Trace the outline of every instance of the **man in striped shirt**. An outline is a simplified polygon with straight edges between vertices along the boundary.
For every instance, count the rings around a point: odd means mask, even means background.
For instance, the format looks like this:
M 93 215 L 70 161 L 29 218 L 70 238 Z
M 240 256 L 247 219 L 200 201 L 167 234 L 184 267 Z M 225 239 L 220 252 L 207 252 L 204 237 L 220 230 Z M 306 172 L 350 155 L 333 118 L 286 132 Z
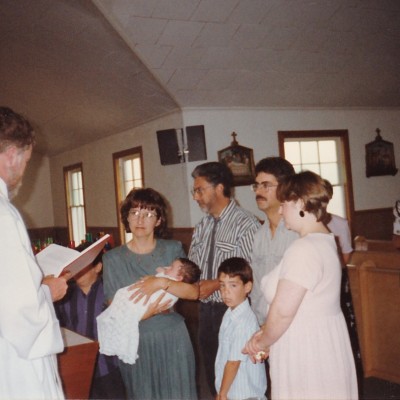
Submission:
M 194 180 L 192 194 L 194 199 L 206 214 L 195 227 L 189 252 L 189 258 L 199 266 L 202 272 L 200 283 L 199 345 L 204 363 L 206 378 L 212 394 L 216 395 L 214 366 L 218 347 L 218 334 L 222 318 L 227 308 L 221 298 L 217 276 L 218 267 L 225 259 L 233 257 L 241 257 L 249 261 L 252 248 L 253 238 L 260 224 L 255 216 L 238 206 L 231 196 L 231 191 L 233 184 L 233 174 L 227 166 L 218 162 L 210 162 L 198 165 L 192 173 Z

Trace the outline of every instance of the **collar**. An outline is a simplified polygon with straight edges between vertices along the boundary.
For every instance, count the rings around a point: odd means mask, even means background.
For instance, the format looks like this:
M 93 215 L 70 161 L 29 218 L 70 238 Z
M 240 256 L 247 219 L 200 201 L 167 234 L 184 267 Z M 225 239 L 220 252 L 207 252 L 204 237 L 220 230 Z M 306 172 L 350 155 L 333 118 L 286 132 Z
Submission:
M 0 178 L 0 195 L 4 196 L 7 199 L 9 199 L 8 193 L 8 189 L 6 184 L 2 178 Z
M 228 311 L 230 315 L 230 318 L 235 319 L 239 318 L 241 314 L 242 314 L 247 311 L 250 306 L 248 298 L 246 296 L 246 299 L 234 309 L 228 308 Z
M 224 218 L 231 213 L 231 212 L 236 206 L 236 202 L 232 199 L 230 199 L 230 200 L 226 207 L 225 207 L 217 218 L 214 217 L 210 214 L 208 214 L 209 218 L 212 219 L 220 220 Z

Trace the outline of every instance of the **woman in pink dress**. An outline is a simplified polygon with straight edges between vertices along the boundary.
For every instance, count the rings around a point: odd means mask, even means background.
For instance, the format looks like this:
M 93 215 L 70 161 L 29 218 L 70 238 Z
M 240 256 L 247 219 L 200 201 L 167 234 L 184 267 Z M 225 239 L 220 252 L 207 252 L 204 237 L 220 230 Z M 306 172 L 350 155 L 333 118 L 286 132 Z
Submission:
M 288 248 L 279 264 L 267 275 L 263 277 L 261 285 L 269 306 L 266 322 L 258 332 L 249 340 L 244 349 L 255 362 L 269 355 L 272 395 L 272 399 L 319 399 L 358 399 L 357 382 L 353 356 L 346 324 L 340 305 L 341 265 L 334 236 L 329 232 L 324 224 L 327 213 L 326 209 L 329 199 L 327 189 L 322 178 L 313 172 L 305 171 L 287 178 L 277 189 L 277 197 L 282 203 L 280 211 L 285 221 L 286 227 L 299 233 L 300 237 Z

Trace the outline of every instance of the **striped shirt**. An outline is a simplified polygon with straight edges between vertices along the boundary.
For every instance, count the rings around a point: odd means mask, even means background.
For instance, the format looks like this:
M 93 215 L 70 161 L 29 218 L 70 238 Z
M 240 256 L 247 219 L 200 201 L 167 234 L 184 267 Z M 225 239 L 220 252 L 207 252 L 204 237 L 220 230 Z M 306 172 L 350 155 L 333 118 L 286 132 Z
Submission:
M 217 226 L 215 234 L 215 242 L 214 255 L 212 267 L 212 279 L 217 279 L 217 270 L 223 260 L 233 257 L 241 257 L 250 262 L 254 234 L 261 225 L 255 216 L 237 205 L 235 201 L 231 200 L 220 215 L 217 221 Z M 208 261 L 212 231 L 214 224 L 214 218 L 210 215 L 205 215 L 195 227 L 189 251 L 189 259 L 196 263 L 202 271 L 201 276 L 202 280 L 207 279 Z M 222 302 L 220 292 L 216 291 L 206 299 L 201 301 L 206 302 L 212 301 Z
M 264 364 L 260 363 L 253 364 L 247 355 L 242 354 L 242 350 L 247 342 L 255 332 L 259 330 L 257 319 L 249 304 L 247 298 L 233 310 L 229 308 L 225 313 L 222 321 L 219 333 L 219 344 L 215 367 L 215 387 L 219 394 L 224 373 L 224 369 L 227 361 L 240 361 L 240 365 L 234 380 L 231 385 L 227 397 L 233 399 L 265 398 L 264 396 L 267 386 L 265 368 Z
M 251 265 L 253 270 L 253 287 L 250 295 L 252 308 L 256 315 L 260 325 L 263 325 L 265 321 L 268 305 L 260 286 L 261 280 L 264 276 L 271 272 L 273 268 L 279 264 L 286 250 L 291 244 L 295 240 L 299 237 L 298 233 L 288 230 L 285 226 L 283 218 L 280 221 L 276 229 L 274 236 L 272 236 L 268 217 L 264 223 L 256 233 L 254 239 L 251 261 Z

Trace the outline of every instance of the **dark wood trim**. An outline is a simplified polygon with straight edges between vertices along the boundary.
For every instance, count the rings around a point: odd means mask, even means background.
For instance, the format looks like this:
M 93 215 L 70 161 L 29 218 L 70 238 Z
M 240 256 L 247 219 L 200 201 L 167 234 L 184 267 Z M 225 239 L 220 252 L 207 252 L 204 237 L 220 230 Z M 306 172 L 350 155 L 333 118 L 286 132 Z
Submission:
M 118 231 L 119 243 L 121 243 L 123 236 L 124 238 L 125 228 L 123 224 L 120 219 L 120 210 L 121 204 L 125 198 L 120 198 L 121 190 L 120 186 L 119 167 L 119 159 L 125 157 L 136 154 L 139 154 L 140 163 L 141 167 L 141 174 L 143 187 L 145 187 L 144 166 L 143 153 L 142 146 L 137 146 L 132 148 L 123 150 L 112 154 L 112 158 L 114 178 L 114 183 L 116 203 L 116 213 L 118 224 Z

